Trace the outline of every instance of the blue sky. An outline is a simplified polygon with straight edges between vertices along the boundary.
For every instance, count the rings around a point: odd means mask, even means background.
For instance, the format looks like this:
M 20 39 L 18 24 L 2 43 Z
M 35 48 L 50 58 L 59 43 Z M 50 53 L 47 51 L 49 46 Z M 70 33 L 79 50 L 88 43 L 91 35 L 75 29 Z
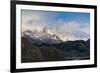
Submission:
M 34 27 L 39 27 L 39 29 L 40 29 L 45 26 L 47 26 L 49 28 L 55 29 L 60 32 L 65 32 L 76 33 L 76 32 L 80 33 L 84 32 L 82 33 L 86 33 L 86 34 L 89 38 L 90 34 L 90 13 L 74 12 L 63 12 L 47 11 L 42 11 L 26 10 L 22 10 L 22 30 L 31 29 L 36 28 Z M 84 34 L 80 34 L 81 36 Z
M 58 12 L 58 16 L 57 19 L 61 19 L 60 18 L 64 21 L 69 21 L 67 22 L 74 20 L 72 21 L 76 21 L 80 23 L 81 25 L 85 23 L 89 23 L 90 18 L 90 14 L 89 13 L 85 13 L 73 12 Z
M 80 24 L 80 26 L 84 26 L 85 24 L 90 24 L 90 14 L 89 13 L 79 13 L 79 12 L 44 12 L 44 13 L 47 13 L 45 15 L 47 17 L 47 20 L 46 21 L 48 21 L 48 25 L 52 25 L 53 26 L 53 25 L 56 25 L 59 26 L 59 25 L 62 25 L 62 22 L 71 22 L 71 21 L 74 21 Z M 57 24 L 54 24 L 54 23 L 57 23 Z M 58 23 L 57 22 L 58 22 Z

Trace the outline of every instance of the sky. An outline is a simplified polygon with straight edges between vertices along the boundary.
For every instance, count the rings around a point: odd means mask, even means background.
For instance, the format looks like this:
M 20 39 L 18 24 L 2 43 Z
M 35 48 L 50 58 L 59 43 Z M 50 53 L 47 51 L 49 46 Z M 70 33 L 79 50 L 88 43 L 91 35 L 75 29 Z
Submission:
M 89 38 L 90 34 L 90 13 L 74 12 L 62 12 L 58 11 L 60 12 L 54 11 L 44 11 L 28 10 L 23 10 L 21 11 L 22 25 L 22 31 L 29 30 L 27 29 L 31 30 L 36 28 L 40 29 L 44 27 L 44 26 L 48 26 L 47 27 L 57 31 L 60 32 L 69 32 L 73 34 L 74 34 L 75 37 L 80 37 L 80 36 L 84 38 Z

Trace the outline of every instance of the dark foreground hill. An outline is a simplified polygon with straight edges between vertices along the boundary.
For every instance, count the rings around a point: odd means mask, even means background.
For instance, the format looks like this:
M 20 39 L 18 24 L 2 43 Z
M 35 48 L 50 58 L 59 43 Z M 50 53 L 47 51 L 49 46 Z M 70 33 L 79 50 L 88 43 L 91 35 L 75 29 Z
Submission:
M 63 61 L 67 60 L 65 61 L 70 60 L 85 60 L 90 58 L 90 40 L 85 41 L 81 40 L 73 41 L 69 41 L 57 44 L 48 44 L 44 43 L 40 44 L 36 43 L 32 43 L 26 38 L 22 37 L 21 40 L 21 44 L 22 42 L 21 47 L 21 62 L 37 62 L 52 61 Z

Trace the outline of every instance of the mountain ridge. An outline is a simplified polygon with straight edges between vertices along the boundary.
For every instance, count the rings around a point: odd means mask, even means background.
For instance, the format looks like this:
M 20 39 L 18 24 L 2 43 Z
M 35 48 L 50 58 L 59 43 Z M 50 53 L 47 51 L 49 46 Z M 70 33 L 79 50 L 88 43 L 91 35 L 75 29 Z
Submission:
M 90 51 L 89 47 L 90 43 L 90 40 L 85 41 L 83 40 L 73 41 L 69 41 L 61 43 L 55 44 L 50 44 L 44 43 L 38 44 L 37 42 L 33 43 L 32 43 L 26 38 L 22 37 L 21 40 L 22 38 L 21 42 L 22 44 L 21 49 L 22 47 L 21 51 L 22 49 L 21 53 L 22 51 L 21 55 L 22 53 L 21 57 L 22 55 L 21 59 L 22 59 L 21 61 L 25 63 L 30 62 L 37 62 L 52 61 L 63 61 L 67 60 L 65 61 L 70 60 L 85 60 L 90 59 Z
M 34 32 L 33 32 L 29 30 L 23 32 L 21 37 L 27 38 L 28 39 L 32 42 L 34 43 L 35 41 L 41 43 L 45 43 L 52 44 L 57 43 L 61 43 L 63 41 L 55 34 L 51 34 L 53 35 L 46 33 L 40 33 L 36 32 L 38 33 Z

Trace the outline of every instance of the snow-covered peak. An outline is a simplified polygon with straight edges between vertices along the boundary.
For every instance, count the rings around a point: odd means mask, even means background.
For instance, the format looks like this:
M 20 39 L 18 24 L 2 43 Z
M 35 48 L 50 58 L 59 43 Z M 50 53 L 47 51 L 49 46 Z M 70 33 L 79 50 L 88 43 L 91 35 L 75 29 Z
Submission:
M 39 29 L 35 29 L 31 31 L 32 30 L 27 30 L 22 33 L 22 37 L 23 35 L 27 35 L 30 36 L 32 38 L 37 38 L 42 39 L 46 38 L 45 39 L 51 38 L 49 39 L 57 40 L 68 41 L 70 37 L 70 34 L 65 32 L 58 32 L 49 28 L 47 28 L 46 26 L 42 28 L 38 30 Z
M 59 32 L 55 30 L 49 28 L 45 26 L 45 27 L 40 28 L 42 29 L 37 29 L 37 28 L 33 30 L 27 30 L 21 33 L 23 34 L 20 36 L 24 37 L 22 36 L 27 37 L 28 36 L 29 37 L 36 40 L 46 41 L 48 42 L 52 42 L 55 43 L 53 42 L 60 43 L 62 41 L 63 42 L 68 41 L 81 40 L 88 40 L 86 39 L 90 37 L 87 35 L 87 34 L 80 31 L 74 31 L 73 33 L 69 32 Z M 81 33 L 81 34 L 80 35 L 80 33 Z

